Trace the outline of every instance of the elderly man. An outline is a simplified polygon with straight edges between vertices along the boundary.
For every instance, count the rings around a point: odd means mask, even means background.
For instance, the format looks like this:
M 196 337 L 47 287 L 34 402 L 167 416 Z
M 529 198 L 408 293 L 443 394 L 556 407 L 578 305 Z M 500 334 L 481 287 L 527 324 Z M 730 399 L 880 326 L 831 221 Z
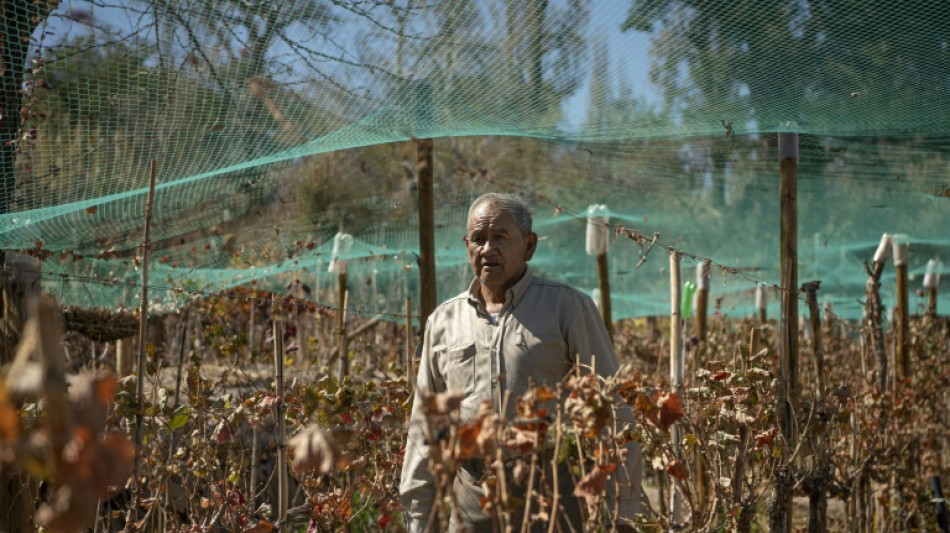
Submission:
M 466 242 L 469 261 L 475 276 L 469 290 L 441 304 L 428 319 L 421 349 L 416 398 L 411 417 L 400 490 L 411 533 L 440 530 L 432 509 L 437 489 L 428 468 L 428 447 L 425 437 L 425 419 L 420 406 L 422 396 L 452 390 L 462 392 L 461 417 L 463 421 L 475 416 L 484 400 L 490 401 L 494 412 L 513 413 L 513 406 L 501 407 L 507 392 L 512 400 L 527 391 L 529 384 L 553 386 L 567 375 L 577 363 L 589 365 L 593 356 L 597 373 L 611 376 L 617 369 L 616 358 L 605 326 L 590 297 L 568 286 L 535 276 L 527 264 L 536 250 L 538 238 L 532 231 L 531 215 L 525 203 L 516 196 L 490 193 L 477 198 L 470 206 Z M 455 480 L 456 510 L 450 518 L 451 531 L 492 531 L 492 518 L 481 510 L 479 502 L 483 494 L 479 479 L 485 472 L 475 461 L 465 461 Z M 625 468 L 617 469 L 621 477 L 619 515 L 631 520 L 639 504 L 640 462 L 639 448 L 631 442 Z M 583 531 L 581 501 L 572 494 L 573 481 L 566 466 L 559 474 L 560 509 L 556 511 L 564 531 Z M 532 529 L 547 530 L 546 525 L 534 521 Z M 521 517 L 517 518 L 515 530 L 520 530 Z

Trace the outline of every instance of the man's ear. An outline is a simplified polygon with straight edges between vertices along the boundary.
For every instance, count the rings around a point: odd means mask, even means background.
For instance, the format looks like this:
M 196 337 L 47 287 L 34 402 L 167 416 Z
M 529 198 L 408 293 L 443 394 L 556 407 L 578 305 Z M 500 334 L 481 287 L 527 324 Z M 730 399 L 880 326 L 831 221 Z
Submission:
M 531 232 L 528 236 L 526 240 L 526 248 L 525 261 L 531 260 L 537 248 L 538 238 L 537 233 Z

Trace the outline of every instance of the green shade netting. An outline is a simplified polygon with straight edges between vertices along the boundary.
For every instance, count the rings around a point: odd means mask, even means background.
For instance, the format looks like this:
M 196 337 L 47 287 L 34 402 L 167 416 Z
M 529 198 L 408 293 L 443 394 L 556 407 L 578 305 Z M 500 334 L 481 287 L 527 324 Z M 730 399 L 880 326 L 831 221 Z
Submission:
M 540 245 L 532 264 L 538 272 L 592 292 L 597 285 L 594 259 L 584 253 L 585 211 L 591 202 L 608 205 L 612 225 L 661 238 L 638 268 L 644 249 L 621 233 L 611 239 L 610 263 L 614 318 L 669 313 L 667 246 L 685 251 L 684 281 L 696 263 L 712 259 L 712 301 L 724 314 L 751 314 L 755 285 L 778 285 L 778 161 L 774 132 L 798 131 L 799 279 L 822 279 L 819 298 L 843 318 L 861 317 L 867 261 L 884 232 L 908 234 L 912 285 L 918 289 L 928 259 L 950 260 L 950 165 L 947 160 L 950 125 L 950 4 L 943 2 L 643 1 L 522 0 L 415 2 L 181 0 L 107 4 L 75 1 L 41 2 L 10 0 L 4 4 L 4 81 L 0 248 L 42 255 L 43 287 L 66 304 L 84 307 L 136 307 L 141 275 L 132 259 L 141 240 L 149 162 L 157 167 L 150 291 L 156 309 L 174 310 L 193 296 L 248 286 L 334 304 L 336 274 L 327 272 L 334 235 L 342 228 L 356 238 L 348 258 L 352 308 L 368 314 L 400 315 L 406 297 L 418 294 L 415 138 L 435 138 L 436 230 L 439 299 L 464 290 L 470 277 L 461 241 L 469 202 L 484 191 L 518 192 L 533 206 Z M 883 277 L 885 304 L 893 303 L 893 268 Z M 776 315 L 778 293 L 771 293 L 770 313 Z

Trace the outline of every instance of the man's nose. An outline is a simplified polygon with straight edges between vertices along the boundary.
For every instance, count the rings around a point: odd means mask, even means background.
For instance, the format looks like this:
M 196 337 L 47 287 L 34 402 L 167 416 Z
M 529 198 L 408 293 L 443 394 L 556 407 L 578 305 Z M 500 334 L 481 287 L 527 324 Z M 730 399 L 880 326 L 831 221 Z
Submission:
M 486 239 L 484 243 L 479 250 L 482 255 L 487 255 L 490 253 L 497 251 L 498 246 L 496 241 L 492 239 Z

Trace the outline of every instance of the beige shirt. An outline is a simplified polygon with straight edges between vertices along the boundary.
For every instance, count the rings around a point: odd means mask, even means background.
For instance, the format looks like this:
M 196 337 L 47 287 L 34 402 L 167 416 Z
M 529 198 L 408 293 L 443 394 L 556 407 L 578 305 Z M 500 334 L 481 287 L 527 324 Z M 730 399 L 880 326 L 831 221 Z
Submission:
M 400 488 L 402 503 L 408 514 L 410 532 L 420 533 L 426 530 L 436 491 L 428 466 L 428 448 L 425 443 L 423 415 L 420 411 L 420 395 L 455 390 L 465 392 L 461 407 L 461 419 L 465 421 L 475 416 L 483 400 L 490 400 L 497 413 L 506 392 L 510 392 L 510 404 L 531 386 L 547 385 L 552 388 L 574 367 L 575 361 L 588 366 L 594 356 L 596 372 L 607 377 L 617 371 L 616 357 L 606 329 L 596 307 L 588 296 L 564 284 L 533 276 L 529 267 L 519 281 L 507 291 L 506 300 L 495 325 L 478 297 L 479 283 L 477 277 L 467 291 L 441 304 L 428 319 L 422 345 L 415 400 L 410 420 Z M 620 516 L 633 519 L 639 500 L 640 455 L 638 447 L 632 443 L 627 468 L 617 470 L 632 472 L 636 479 L 621 479 Z M 476 483 L 470 482 L 460 489 L 481 492 Z M 632 424 L 632 414 L 627 408 L 621 418 Z M 514 411 L 512 404 L 504 410 L 510 418 Z M 477 503 L 479 498 L 466 498 Z

